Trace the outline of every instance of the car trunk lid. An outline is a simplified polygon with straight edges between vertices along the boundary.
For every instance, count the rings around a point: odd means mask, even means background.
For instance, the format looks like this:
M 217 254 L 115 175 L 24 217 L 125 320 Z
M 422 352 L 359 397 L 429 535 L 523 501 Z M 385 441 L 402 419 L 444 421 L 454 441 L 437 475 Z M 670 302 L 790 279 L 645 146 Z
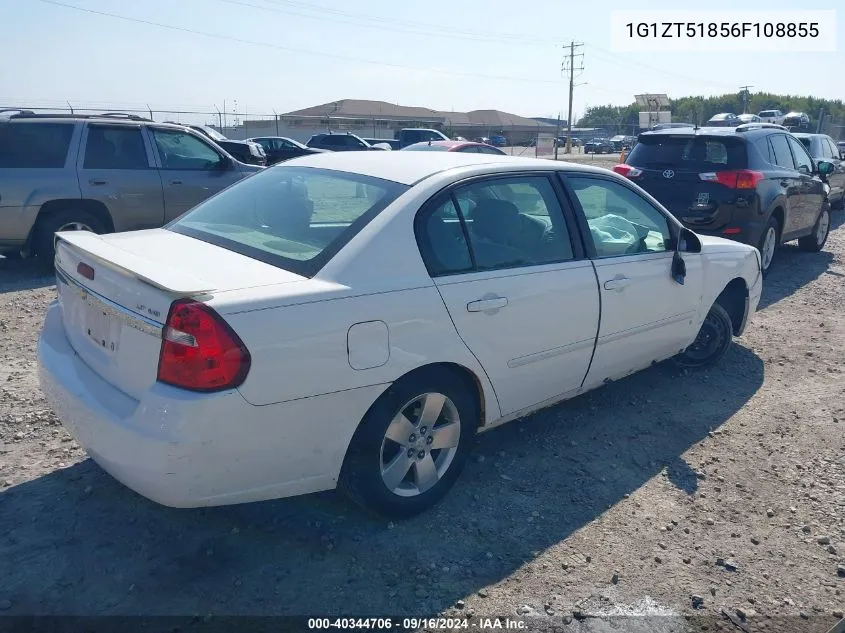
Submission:
M 210 300 L 214 295 L 231 290 L 301 281 L 306 278 L 198 240 L 163 229 L 154 229 L 106 236 L 85 232 L 57 233 L 56 265 L 57 285 L 66 335 L 75 352 L 99 376 L 125 393 L 137 399 L 156 381 L 162 332 L 171 305 L 176 299 L 189 297 L 202 301 Z

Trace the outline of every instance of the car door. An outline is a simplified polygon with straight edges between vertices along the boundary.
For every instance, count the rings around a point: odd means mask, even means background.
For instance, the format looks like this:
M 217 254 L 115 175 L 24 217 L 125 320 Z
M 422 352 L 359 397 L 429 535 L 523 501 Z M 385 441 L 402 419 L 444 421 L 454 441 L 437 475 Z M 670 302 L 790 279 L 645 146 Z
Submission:
M 832 163 L 835 168 L 833 173 L 829 174 L 827 179 L 831 189 L 829 196 L 831 200 L 841 200 L 843 195 L 845 195 L 845 164 L 841 159 L 838 148 L 832 139 L 828 137 L 822 137 L 822 144 L 826 149 L 824 160 Z
M 679 227 L 645 197 L 628 185 L 606 176 L 566 173 L 564 178 L 582 221 L 586 241 L 592 257 L 601 293 L 601 323 L 594 356 L 584 386 L 588 388 L 619 378 L 676 354 L 688 346 L 697 334 L 703 287 L 701 254 L 683 253 L 686 275 L 682 285 L 671 276 L 674 247 Z
M 153 159 L 151 147 L 140 125 L 92 123 L 85 127 L 77 166 L 79 182 L 83 198 L 99 201 L 109 210 L 116 231 L 132 230 L 162 226 L 166 221 L 162 181 Z
M 802 184 L 800 175 L 796 167 L 786 134 L 773 134 L 768 137 L 769 156 L 771 163 L 775 169 L 772 174 L 772 178 L 780 185 L 781 192 L 785 199 L 784 222 L 781 233 L 782 241 L 786 241 L 792 238 L 800 229 L 803 222 L 803 207 Z
M 416 224 L 420 251 L 460 337 L 481 364 L 492 382 L 503 415 L 510 415 L 541 403 L 553 401 L 580 388 L 592 356 L 599 319 L 599 294 L 591 263 L 583 257 L 579 244 L 571 240 L 575 225 L 561 206 L 550 174 L 539 173 L 480 178 L 441 194 L 421 211 Z
M 799 175 L 801 202 L 801 213 L 798 231 L 805 234 L 812 230 L 816 222 L 826 196 L 824 185 L 820 178 L 816 173 L 814 162 L 808 151 L 801 142 L 791 135 L 787 137 Z
M 209 197 L 240 179 L 244 175 L 230 159 L 220 153 L 207 142 L 196 135 L 184 130 L 151 126 L 149 128 L 156 149 L 164 195 L 164 206 L 166 222 L 174 219 Z

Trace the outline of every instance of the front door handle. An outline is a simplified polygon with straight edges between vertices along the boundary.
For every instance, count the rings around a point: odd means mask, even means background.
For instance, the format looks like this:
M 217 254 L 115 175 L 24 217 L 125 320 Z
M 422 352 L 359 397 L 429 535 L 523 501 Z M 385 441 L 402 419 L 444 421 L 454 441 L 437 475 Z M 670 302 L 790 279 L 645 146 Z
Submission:
M 107 180 L 106 179 L 98 178 L 92 178 L 90 179 L 89 180 L 89 184 L 94 185 L 103 185 L 107 184 Z
M 500 309 L 508 305 L 508 299 L 504 297 L 494 297 L 492 298 L 488 298 L 476 300 L 468 303 L 467 308 L 468 312 L 483 312 Z
M 621 276 L 604 282 L 603 287 L 607 290 L 613 290 L 620 291 L 627 287 L 631 281 L 628 277 Z
M 184 183 L 182 182 L 184 181 L 176 179 L 178 180 L 174 180 L 170 181 L 170 184 L 173 185 L 180 185 Z

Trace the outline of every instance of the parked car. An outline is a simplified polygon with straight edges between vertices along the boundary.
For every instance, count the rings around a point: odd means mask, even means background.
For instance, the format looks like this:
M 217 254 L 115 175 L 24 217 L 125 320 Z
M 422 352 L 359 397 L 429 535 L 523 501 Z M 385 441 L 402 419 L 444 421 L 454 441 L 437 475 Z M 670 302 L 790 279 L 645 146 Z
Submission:
M 792 131 L 801 131 L 808 130 L 810 126 L 810 120 L 808 114 L 801 112 L 790 112 L 783 119 L 782 125 L 788 128 Z
M 63 424 L 95 461 L 121 482 L 157 503 L 179 507 L 212 506 L 284 497 L 340 487 L 368 509 L 394 518 L 415 515 L 436 503 L 455 482 L 468 459 L 475 434 L 673 357 L 683 367 L 704 368 L 720 360 L 756 310 L 762 287 L 758 251 L 750 246 L 690 232 L 640 187 L 606 170 L 547 160 L 444 152 L 389 152 L 366 157 L 337 152 L 297 158 L 260 173 L 215 196 L 165 228 L 110 236 L 64 232 L 58 235 L 57 284 L 60 300 L 49 307 L 37 347 L 41 390 Z
M 757 115 L 748 113 L 738 115 L 739 123 L 756 123 L 763 122 L 761 118 Z
M 713 116 L 706 122 L 705 126 L 710 127 L 733 127 L 741 124 L 739 117 L 733 113 L 720 113 Z
M 598 154 L 613 153 L 616 151 L 613 144 L 609 139 L 603 138 L 596 138 L 584 143 L 584 153 L 591 153 Z
M 372 146 L 360 137 L 349 133 L 320 133 L 312 136 L 306 143 L 306 147 L 337 151 L 370 151 L 372 150 L 381 151 L 384 149 Z
M 831 137 L 822 134 L 794 133 L 795 137 L 799 139 L 816 162 L 825 161 L 834 164 L 834 170 L 824 178 L 830 188 L 828 195 L 832 207 L 845 208 L 845 167 L 838 147 Z
M 324 152 L 329 150 L 308 147 L 305 145 L 287 137 L 257 137 L 247 140 L 259 144 L 263 149 L 267 157 L 268 164 L 274 164 L 297 157 L 311 154 Z
M 628 137 L 624 135 L 617 135 L 610 138 L 609 142 L 613 145 L 614 151 L 620 151 L 626 148 L 626 144 L 628 143 Z
M 447 136 L 438 130 L 422 128 L 405 128 L 395 132 L 394 136 L 400 143 L 400 149 L 412 144 L 433 140 L 450 140 Z
M 783 122 L 785 115 L 781 110 L 774 109 L 770 110 L 761 110 L 758 114 L 762 122 L 772 123 L 780 125 L 784 123 Z
M 58 231 L 84 230 L 100 233 L 157 227 L 171 221 L 211 195 L 261 168 L 239 162 L 217 145 L 186 127 L 159 123 L 136 116 L 101 116 L 17 114 L 0 121 L 0 253 L 11 257 L 31 252 L 51 266 L 54 256 L 53 234 Z
M 429 142 L 417 143 L 406 147 L 401 151 L 441 151 L 485 154 L 506 155 L 506 153 L 500 149 L 487 144 L 464 141 L 427 141 Z
M 838 141 L 837 146 L 839 150 L 841 158 L 845 159 L 845 141 Z
M 815 163 L 801 142 L 782 127 L 769 124 L 749 124 L 734 128 L 714 129 L 663 130 L 643 133 L 624 163 L 616 166 L 613 170 L 630 178 L 657 199 L 689 228 L 699 233 L 722 236 L 756 246 L 760 250 L 763 272 L 768 273 L 780 244 L 796 239 L 804 251 L 819 251 L 825 245 L 830 225 L 829 203 L 822 178 L 833 172 L 835 166 L 826 160 Z
M 488 137 L 476 137 L 472 139 L 472 142 L 480 143 L 488 145 L 491 145 L 491 139 Z
M 501 135 L 492 135 L 490 138 L 490 144 L 497 147 L 504 147 L 508 145 L 508 141 L 507 138 Z
M 397 150 L 401 149 L 401 141 L 394 139 L 368 138 L 363 138 L 367 143 L 373 146 L 380 145 L 386 145 L 388 149 L 393 150 Z
M 264 166 L 268 164 L 267 157 L 261 145 L 255 142 L 247 140 L 242 141 L 229 139 L 214 129 L 208 126 L 198 125 L 189 125 L 188 127 L 212 140 L 213 141 L 242 163 Z M 179 125 L 178 123 L 170 122 L 171 124 Z

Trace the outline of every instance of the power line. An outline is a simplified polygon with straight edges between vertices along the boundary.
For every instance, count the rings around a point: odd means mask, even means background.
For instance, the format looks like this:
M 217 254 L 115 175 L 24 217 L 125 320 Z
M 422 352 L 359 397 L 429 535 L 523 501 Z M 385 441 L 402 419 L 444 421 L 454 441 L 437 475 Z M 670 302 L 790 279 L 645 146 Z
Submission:
M 621 63 L 648 69 L 667 76 L 671 76 L 689 81 L 698 84 L 702 83 L 724 87 L 733 86 L 725 82 L 713 81 L 698 77 L 692 77 L 679 73 L 655 67 L 629 58 L 612 52 L 593 44 L 588 43 L 585 45 L 611 58 L 616 63 Z
M 513 34 L 504 34 L 486 33 L 454 29 L 445 29 L 438 26 L 377 17 L 365 14 L 356 14 L 343 11 L 303 6 L 299 3 L 276 0 L 274 4 L 292 5 L 296 10 L 287 9 L 276 6 L 262 6 L 242 0 L 218 0 L 223 3 L 275 13 L 295 16 L 320 22 L 331 22 L 391 32 L 459 40 L 523 46 L 535 46 L 546 47 L 554 44 L 553 40 L 542 41 Z
M 481 79 L 550 84 L 558 84 L 557 80 L 550 80 L 511 76 L 488 75 L 479 73 L 437 69 L 397 64 L 389 62 L 346 56 L 327 52 L 296 48 L 270 43 L 211 33 L 194 29 L 111 13 L 77 6 L 54 0 L 39 0 L 40 2 L 77 11 L 160 28 L 212 38 L 295 53 L 366 64 L 409 70 L 414 70 L 438 74 L 460 76 Z

